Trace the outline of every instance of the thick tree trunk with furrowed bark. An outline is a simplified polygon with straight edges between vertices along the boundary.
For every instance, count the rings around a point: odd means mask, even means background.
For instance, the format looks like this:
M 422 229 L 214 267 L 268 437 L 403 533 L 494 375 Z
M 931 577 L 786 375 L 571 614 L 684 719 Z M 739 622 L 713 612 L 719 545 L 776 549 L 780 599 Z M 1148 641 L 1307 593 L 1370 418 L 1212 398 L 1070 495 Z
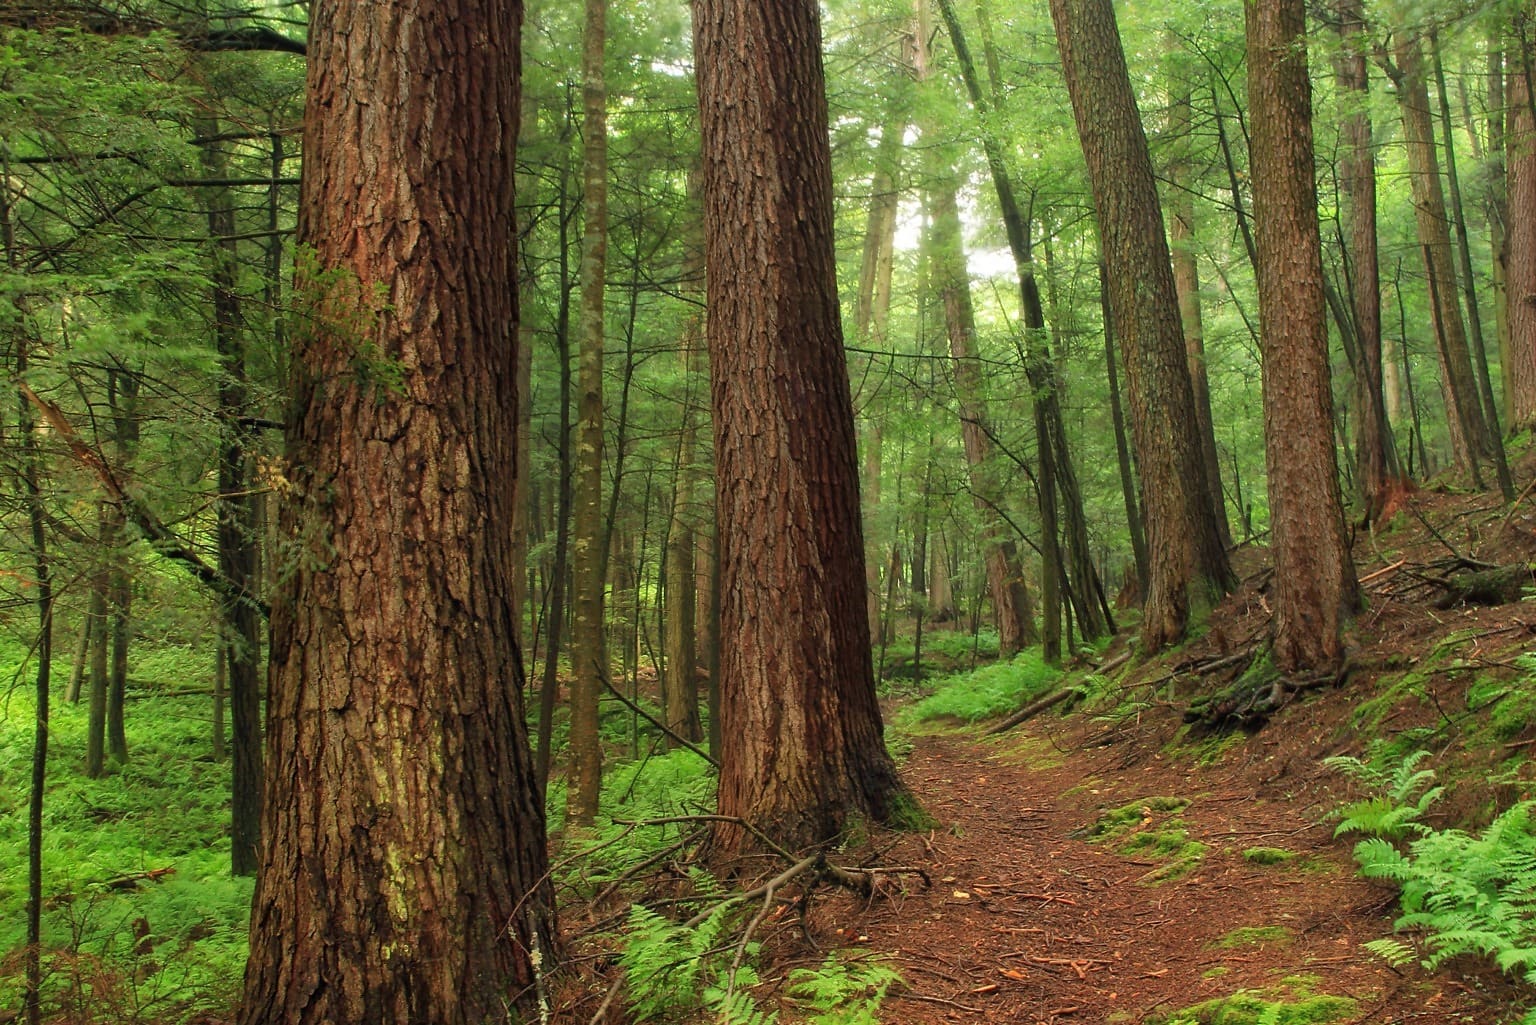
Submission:
M 1304 44 L 1305 16 L 1302 0 L 1247 1 L 1246 12 L 1249 98 L 1252 105 L 1252 167 L 1258 263 L 1266 450 L 1275 569 L 1272 593 L 1275 666 L 1283 672 L 1334 670 L 1343 658 L 1342 629 L 1357 605 L 1357 584 L 1345 533 L 1333 438 L 1332 402 L 1319 226 L 1314 186 L 1310 89 Z
M 512 608 L 511 521 L 516 414 L 513 174 L 521 4 L 480 0 L 409 0 L 391 5 L 324 0 L 312 8 L 299 280 L 282 530 L 286 555 L 272 609 L 268 777 L 241 1025 L 468 1025 L 539 1016 L 538 962 L 549 963 L 553 911 L 546 873 L 544 821 L 528 747 Z
M 789 848 L 832 839 L 852 814 L 891 819 L 910 801 L 885 748 L 871 665 L 852 402 L 842 342 L 835 274 L 829 141 L 818 9 L 814 0 L 694 0 L 694 37 L 701 117 L 721 596 L 721 813 L 747 818 Z M 740 830 L 723 826 L 715 840 L 723 855 L 755 844 Z

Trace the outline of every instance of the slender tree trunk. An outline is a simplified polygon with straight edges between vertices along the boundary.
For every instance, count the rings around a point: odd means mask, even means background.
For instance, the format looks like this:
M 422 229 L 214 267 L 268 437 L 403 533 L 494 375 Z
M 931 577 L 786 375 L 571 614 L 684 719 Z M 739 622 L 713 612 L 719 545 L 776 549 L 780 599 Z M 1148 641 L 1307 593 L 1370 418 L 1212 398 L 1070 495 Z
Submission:
M 608 664 L 604 633 L 605 544 L 601 501 L 604 440 L 603 367 L 607 222 L 607 95 L 604 78 L 607 0 L 585 0 L 583 79 L 583 225 L 577 431 L 572 545 L 574 566 L 571 658 L 570 785 L 567 794 L 567 817 L 573 824 L 590 824 L 597 813 L 601 781 L 601 752 L 598 728 L 599 705 Z
M 1487 438 L 1464 327 L 1458 303 L 1449 222 L 1445 205 L 1420 43 L 1415 37 L 1405 37 L 1396 47 L 1396 66 L 1391 69 L 1399 99 L 1418 238 L 1430 290 L 1432 318 L 1441 372 L 1441 384 L 1453 454 L 1458 467 L 1477 476 L 1479 460 L 1488 452 Z
M 1353 369 L 1355 409 L 1355 475 L 1363 523 L 1373 524 L 1384 510 L 1391 491 L 1406 485 L 1399 468 L 1384 396 L 1374 149 L 1369 108 L 1369 82 L 1362 0 L 1334 0 L 1335 27 L 1342 41 L 1334 59 L 1334 71 L 1343 109 L 1343 152 L 1338 171 L 1348 243 L 1345 249 L 1353 329 L 1357 341 Z
M 1326 317 L 1313 162 L 1310 84 L 1307 74 L 1304 0 L 1276 0 L 1265 3 L 1245 2 L 1249 97 L 1252 108 L 1252 172 L 1258 255 L 1266 450 L 1275 571 L 1272 589 L 1275 664 L 1283 672 L 1330 671 L 1343 660 L 1342 631 L 1357 605 L 1357 583 L 1347 543 L 1334 451 Z
M 88 613 L 82 616 L 79 633 L 65 695 L 65 700 L 71 704 L 78 704 L 88 672 L 88 667 L 92 634 L 92 619 Z
M 118 764 L 126 764 L 129 757 L 125 721 L 126 692 L 130 641 L 132 594 L 131 566 L 126 548 L 120 541 L 125 538 L 122 523 L 123 511 L 115 512 L 119 524 L 114 532 L 119 541 L 113 548 L 108 576 L 108 631 L 111 646 L 106 719 L 108 758 Z M 118 466 L 128 469 L 134 463 L 139 441 L 139 413 L 137 407 L 141 379 L 135 371 L 113 369 L 108 375 L 108 404 L 112 417 L 115 454 Z
M 1051 7 L 1068 87 L 1092 185 L 1116 331 L 1125 352 L 1133 437 L 1146 498 L 1149 574 L 1141 631 L 1143 650 L 1152 653 L 1184 636 L 1192 605 L 1210 605 L 1235 582 L 1212 510 L 1168 249 L 1147 144 L 1131 87 L 1110 0 L 1052 0 Z
M 541 797 L 546 793 L 552 767 L 553 723 L 559 688 L 559 661 L 565 616 L 574 483 L 571 443 L 572 431 L 571 416 L 570 315 L 569 220 L 567 208 L 569 193 L 566 171 L 561 169 L 559 195 L 560 217 L 559 249 L 560 295 L 556 318 L 555 341 L 559 388 L 560 419 L 557 449 L 559 483 L 556 501 L 556 532 L 554 558 L 550 576 L 546 652 L 541 682 L 536 762 L 536 769 Z
M 830 151 L 818 8 L 812 0 L 788 0 L 768 6 L 747 0 L 694 0 L 693 23 L 702 137 L 721 590 L 721 813 L 746 818 L 788 848 L 830 841 L 853 813 L 885 822 L 911 810 L 911 800 L 884 745 L 870 656 L 853 412 L 839 320 L 833 239 Z M 723 826 L 715 836 L 722 855 L 756 845 L 742 831 Z
M 931 211 L 930 280 L 942 303 L 950 353 L 963 443 L 973 500 L 982 523 L 981 541 L 985 554 L 989 590 L 998 621 L 1001 653 L 1008 657 L 1041 639 L 1031 615 L 1016 545 L 1003 516 L 1004 498 L 994 459 L 982 384 L 983 376 L 975 340 L 976 329 L 954 180 L 944 179 L 928 193 Z M 1054 494 L 1049 504 L 1052 522 L 1042 524 L 1041 545 L 1045 566 L 1042 572 L 1046 644 L 1052 644 L 1051 622 L 1059 619 L 1058 592 L 1053 582 L 1061 562 L 1054 522 Z M 951 164 L 936 148 L 935 172 Z M 914 567 L 925 556 L 915 552 Z
M 877 151 L 860 270 L 859 287 L 855 297 L 854 345 L 869 351 L 857 358 L 855 365 L 861 368 L 859 385 L 854 390 L 865 408 L 884 392 L 876 378 L 874 352 L 885 348 L 894 267 L 894 241 L 900 197 L 898 182 L 906 118 L 891 115 L 883 128 Z M 880 506 L 882 428 L 879 416 L 865 416 L 861 429 L 864 456 L 863 501 L 865 538 L 877 537 L 876 525 Z M 877 553 L 866 552 L 866 577 L 868 612 L 872 637 L 878 638 L 881 626 L 880 574 Z
M 1505 502 L 1512 502 L 1516 496 L 1503 445 L 1497 405 L 1492 386 L 1477 294 L 1476 281 L 1457 165 L 1449 98 L 1437 34 L 1431 32 L 1429 36 L 1433 67 L 1438 95 L 1447 188 L 1461 277 L 1461 290 L 1465 304 L 1473 364 L 1486 434 L 1487 449 L 1493 460 L 1498 484 Z
M 92 623 L 91 661 L 85 774 L 91 779 L 103 776 L 106 764 L 106 728 L 109 676 L 109 645 L 108 610 L 110 579 L 110 564 L 107 560 L 121 545 L 122 519 L 118 506 L 102 503 L 98 513 L 98 536 L 101 540 L 103 558 L 94 575 L 88 615 Z
M 260 647 L 261 617 L 255 601 L 259 578 L 257 567 L 258 526 L 246 454 L 253 440 L 243 422 L 249 411 L 243 317 L 236 287 L 238 257 L 234 208 L 227 188 L 209 188 L 207 200 L 207 223 L 214 250 L 212 297 L 216 349 L 221 361 L 217 401 L 220 425 L 219 495 L 216 504 L 219 571 L 242 593 L 220 598 L 222 649 L 228 668 L 234 730 L 232 769 L 231 870 L 237 876 L 252 875 L 256 872 L 261 810 Z M 211 178 L 227 177 L 226 163 L 217 144 L 203 147 L 205 169 Z M 217 121 L 204 124 L 208 136 L 218 135 Z
M 273 600 L 267 786 L 241 1025 L 373 1025 L 408 1022 L 458 1025 L 547 1016 L 540 964 L 552 964 L 553 906 L 547 873 L 545 827 L 528 746 L 511 600 L 511 470 L 516 464 L 516 290 L 513 182 L 521 4 L 465 0 L 407 0 L 389 5 L 323 0 L 313 8 L 308 44 L 308 105 L 299 240 L 308 253 L 297 287 L 304 316 L 295 332 L 285 475 L 293 489 L 281 523 L 292 557 Z M 369 357 L 389 372 L 370 373 Z
M 664 672 L 667 726 L 693 742 L 703 738 L 699 714 L 697 627 L 697 572 L 695 557 L 699 544 L 695 528 L 699 514 L 697 506 L 698 476 L 696 442 L 699 420 L 693 381 L 704 379 L 699 365 L 702 346 L 702 313 L 690 315 L 683 331 L 681 360 L 688 382 L 684 389 L 681 432 L 679 442 L 673 502 L 665 550 L 666 607 Z M 702 239 L 695 239 L 684 272 L 685 280 L 703 282 Z
M 1112 422 L 1115 438 L 1120 480 L 1137 579 L 1137 598 L 1146 595 L 1149 577 L 1149 564 L 1144 525 L 1138 505 L 1134 469 L 1125 429 L 1121 401 L 1113 332 L 1113 318 L 1110 304 L 1106 268 L 1101 261 L 1099 268 L 1101 310 Z M 1242 505 L 1240 485 L 1237 494 L 1239 509 Z
M 1191 94 L 1189 84 L 1178 85 L 1171 104 L 1169 129 L 1179 150 L 1170 165 L 1171 192 L 1169 231 L 1174 284 L 1182 324 L 1202 457 L 1216 525 L 1224 548 L 1233 547 L 1226 510 L 1218 452 L 1215 440 L 1196 254 L 1194 192 L 1188 151 L 1192 132 Z

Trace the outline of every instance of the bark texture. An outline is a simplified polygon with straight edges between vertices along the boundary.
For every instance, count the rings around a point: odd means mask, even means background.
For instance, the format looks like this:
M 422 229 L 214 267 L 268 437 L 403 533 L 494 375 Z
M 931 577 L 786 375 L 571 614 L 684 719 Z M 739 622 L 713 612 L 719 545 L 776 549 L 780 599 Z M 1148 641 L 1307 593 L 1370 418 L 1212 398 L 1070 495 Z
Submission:
M 1127 71 L 1111 0 L 1050 0 L 1065 75 L 1092 188 L 1116 334 L 1124 351 L 1133 442 L 1144 489 L 1149 568 L 1141 635 L 1144 651 L 1154 652 L 1183 636 L 1192 603 L 1210 603 L 1234 583 L 1211 504 L 1168 249 L 1148 146 Z
M 267 788 L 242 1025 L 460 1024 L 538 1017 L 537 959 L 550 957 L 552 902 L 545 876 L 544 822 L 528 748 L 511 599 L 512 474 L 516 420 L 513 180 L 521 4 L 471 0 L 418 0 L 390 5 L 324 0 L 312 9 L 300 238 L 306 249 L 297 283 L 304 314 L 294 341 L 282 565 L 273 604 Z
M 1266 450 L 1275 571 L 1272 591 L 1274 660 L 1281 672 L 1330 670 L 1343 659 L 1342 628 L 1355 608 L 1357 585 L 1345 535 L 1334 449 L 1326 313 L 1314 177 L 1310 88 L 1304 44 L 1305 16 L 1303 0 L 1249 0 L 1245 2 L 1254 207 L 1257 242 Z
M 1511 360 L 1509 370 L 1515 403 L 1510 416 L 1512 430 L 1536 427 L 1536 123 L 1533 118 L 1525 63 L 1517 57 L 1512 63 L 1506 91 L 1507 128 L 1505 137 L 1507 176 L 1506 288 Z
M 904 809 L 907 796 L 884 745 L 870 657 L 853 413 L 840 327 L 834 262 L 830 155 L 818 9 L 814 0 L 694 0 L 694 36 L 701 119 L 721 594 L 721 813 L 747 818 L 790 847 L 832 839 L 852 813 L 887 819 Z M 726 828 L 716 837 L 724 853 L 750 843 L 738 830 Z

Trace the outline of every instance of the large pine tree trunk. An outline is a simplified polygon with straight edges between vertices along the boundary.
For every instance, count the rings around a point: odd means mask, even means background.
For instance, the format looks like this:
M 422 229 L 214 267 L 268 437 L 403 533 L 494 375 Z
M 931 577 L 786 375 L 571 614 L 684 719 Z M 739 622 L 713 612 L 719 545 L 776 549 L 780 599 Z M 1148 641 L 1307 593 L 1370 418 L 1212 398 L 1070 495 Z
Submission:
M 1183 636 L 1192 604 L 1210 604 L 1234 583 L 1211 503 L 1169 254 L 1149 152 L 1130 82 L 1110 0 L 1050 0 L 1068 88 L 1091 181 L 1116 333 L 1124 351 L 1134 445 L 1144 488 L 1149 558 L 1149 578 L 1140 636 L 1145 651 L 1154 652 Z
M 514 159 L 521 4 L 471 0 L 411 0 L 389 5 L 327 0 L 312 8 L 300 239 L 309 251 L 297 285 L 303 315 L 295 330 L 282 528 L 289 554 L 273 604 L 267 791 L 241 1025 L 461 1025 L 539 1014 L 538 958 L 549 964 L 553 908 L 546 875 L 544 820 L 529 754 L 512 613 L 511 481 L 516 459 Z
M 694 37 L 701 117 L 721 590 L 721 813 L 745 817 L 791 848 L 828 841 L 852 813 L 888 820 L 909 800 L 885 746 L 871 666 L 852 403 L 840 329 L 833 248 L 832 187 L 818 8 L 813 0 L 694 0 Z M 753 845 L 741 831 L 726 827 L 716 837 L 722 853 Z
M 1507 235 L 1505 272 L 1511 360 L 1507 373 L 1511 376 L 1515 404 L 1510 416 L 1512 429 L 1536 428 L 1536 123 L 1533 119 L 1528 76 L 1529 63 L 1516 54 L 1511 61 L 1506 93 Z
M 1347 544 L 1334 451 L 1326 311 L 1314 179 L 1310 87 L 1304 42 L 1305 16 L 1303 0 L 1245 4 L 1254 204 L 1258 261 L 1266 451 L 1275 570 L 1272 591 L 1275 665 L 1283 672 L 1332 670 L 1343 658 L 1342 629 L 1356 605 L 1357 583 Z

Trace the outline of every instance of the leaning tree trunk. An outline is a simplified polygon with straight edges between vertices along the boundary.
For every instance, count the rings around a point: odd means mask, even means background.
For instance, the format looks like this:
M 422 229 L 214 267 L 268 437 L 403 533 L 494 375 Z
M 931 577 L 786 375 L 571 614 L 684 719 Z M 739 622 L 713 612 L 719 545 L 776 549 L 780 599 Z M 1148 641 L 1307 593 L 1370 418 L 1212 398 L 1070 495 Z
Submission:
M 1210 604 L 1235 583 L 1214 515 L 1203 458 L 1169 255 L 1148 147 L 1129 78 L 1110 0 L 1050 0 L 1064 70 L 1092 187 L 1116 333 L 1125 352 L 1133 440 L 1144 489 L 1149 556 L 1149 577 L 1141 630 L 1142 649 L 1152 653 L 1184 636 L 1192 605 Z
M 268 776 L 241 1025 L 372 1025 L 414 1022 L 453 1025 L 538 1017 L 543 995 L 537 965 L 550 963 L 553 909 L 546 871 L 545 830 L 521 702 L 521 667 L 512 612 L 511 489 L 516 423 L 516 292 L 513 181 L 521 4 L 474 0 L 407 0 L 393 4 L 324 0 L 312 8 L 299 239 L 307 253 L 296 288 L 302 313 L 294 331 L 283 533 L 290 555 L 272 604 Z
M 1275 666 L 1283 672 L 1333 670 L 1343 659 L 1342 629 L 1356 606 L 1357 584 L 1345 534 L 1341 497 L 1334 455 L 1332 405 L 1320 234 L 1314 187 L 1310 85 L 1307 74 L 1304 0 L 1245 3 L 1249 94 L 1252 111 L 1252 174 L 1258 261 L 1266 451 L 1275 570 L 1272 591 Z
M 818 8 L 813 0 L 786 0 L 769 6 L 750 0 L 694 0 L 694 39 L 701 119 L 721 594 L 721 813 L 748 819 L 792 849 L 831 840 L 854 813 L 888 821 L 905 811 L 911 801 L 885 748 L 870 656 L 853 413 L 840 327 L 833 244 L 833 200 Z M 722 855 L 756 843 L 740 830 L 722 826 L 715 838 Z

